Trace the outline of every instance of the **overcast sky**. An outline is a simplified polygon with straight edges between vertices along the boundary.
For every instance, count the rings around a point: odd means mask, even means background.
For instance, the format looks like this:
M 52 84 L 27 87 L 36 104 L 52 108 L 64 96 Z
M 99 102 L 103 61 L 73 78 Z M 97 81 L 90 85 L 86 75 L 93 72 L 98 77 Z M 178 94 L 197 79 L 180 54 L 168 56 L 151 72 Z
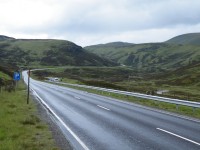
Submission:
M 158 42 L 165 41 L 177 35 L 194 32 L 200 32 L 200 0 L 0 0 L 0 35 L 5 35 L 17 38 L 52 38 L 69 40 L 79 45 L 84 46 L 102 43 L 106 43 L 116 41 L 121 41 L 135 43 Z

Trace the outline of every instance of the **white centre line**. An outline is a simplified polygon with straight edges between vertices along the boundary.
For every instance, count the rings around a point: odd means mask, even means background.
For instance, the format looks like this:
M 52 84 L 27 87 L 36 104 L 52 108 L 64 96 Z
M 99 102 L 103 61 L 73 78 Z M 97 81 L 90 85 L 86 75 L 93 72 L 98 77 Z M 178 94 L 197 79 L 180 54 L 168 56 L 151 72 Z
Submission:
M 99 105 L 97 105 L 97 106 L 106 110 L 110 111 L 111 110 L 107 108 Z
M 197 145 L 200 145 L 200 143 L 194 141 L 189 139 L 176 134 L 168 131 L 160 128 L 156 128 L 156 129 L 164 132 L 177 137 L 182 139 L 188 141 Z

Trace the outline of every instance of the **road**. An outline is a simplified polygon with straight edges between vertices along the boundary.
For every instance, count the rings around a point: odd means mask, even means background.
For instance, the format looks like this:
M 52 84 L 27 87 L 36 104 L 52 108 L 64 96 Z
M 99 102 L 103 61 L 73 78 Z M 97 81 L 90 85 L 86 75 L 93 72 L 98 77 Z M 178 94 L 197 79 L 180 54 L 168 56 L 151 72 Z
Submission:
M 153 150 L 158 149 L 165 150 L 200 150 L 200 121 L 186 118 L 154 110 L 149 108 L 126 102 L 115 100 L 110 98 L 72 89 L 37 81 L 31 79 L 30 81 L 33 92 L 51 112 L 52 116 L 54 116 L 59 126 L 67 138 L 75 149 L 108 150 Z M 27 82 L 27 73 L 23 71 L 24 80 Z

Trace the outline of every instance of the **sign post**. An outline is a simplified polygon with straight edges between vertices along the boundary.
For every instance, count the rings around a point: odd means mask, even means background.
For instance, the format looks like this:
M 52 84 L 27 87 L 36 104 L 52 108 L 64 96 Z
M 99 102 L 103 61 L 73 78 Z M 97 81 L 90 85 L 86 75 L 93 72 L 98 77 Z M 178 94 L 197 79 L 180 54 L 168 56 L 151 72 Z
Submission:
M 28 71 L 28 89 L 27 100 L 27 104 L 29 104 L 29 100 L 30 90 L 30 68 Z
M 16 71 L 18 72 L 14 72 L 14 74 L 13 78 L 15 81 L 19 81 L 20 79 L 20 72 Z
M 13 79 L 15 82 L 17 87 L 17 83 L 20 79 L 20 72 L 18 71 L 16 72 L 14 72 Z

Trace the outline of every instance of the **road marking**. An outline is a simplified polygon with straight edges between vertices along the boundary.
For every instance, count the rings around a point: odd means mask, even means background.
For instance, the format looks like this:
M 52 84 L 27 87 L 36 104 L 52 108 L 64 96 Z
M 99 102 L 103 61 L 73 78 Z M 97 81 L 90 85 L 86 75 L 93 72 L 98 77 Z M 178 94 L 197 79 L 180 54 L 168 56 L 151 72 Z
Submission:
M 74 98 L 79 99 L 80 99 L 80 97 L 74 96 Z
M 189 139 L 176 134 L 168 131 L 160 128 L 156 128 L 156 129 L 164 132 L 177 137 L 182 139 L 188 141 L 197 145 L 200 145 L 200 143 L 194 141 Z
M 111 110 L 107 108 L 100 105 L 97 105 L 97 106 L 106 110 L 110 111 Z
M 81 140 L 71 129 L 67 126 L 61 118 L 57 116 L 55 112 L 49 107 L 37 93 L 33 90 L 35 95 L 37 95 L 35 96 L 39 98 L 37 99 L 41 99 L 40 100 L 47 109 L 59 120 L 57 121 L 61 121 L 60 122 L 67 130 L 77 141 L 83 148 L 85 150 L 89 150 L 89 149 Z
M 116 101 L 120 103 L 126 104 L 136 107 L 141 108 L 152 111 L 162 113 L 162 114 L 171 116 L 176 117 L 178 118 L 187 120 L 192 121 L 198 123 L 200 123 L 200 120 L 198 119 L 190 118 L 186 116 L 180 115 L 170 112 L 164 111 L 165 110 L 160 110 L 153 108 L 151 108 L 147 106 L 137 104 L 132 102 L 133 103 L 125 101 L 124 101 L 117 99 L 115 99 L 113 98 L 100 95 L 97 95 L 100 97 L 106 98 L 112 100 L 112 101 Z M 92 94 L 94 95 L 98 96 L 96 95 L 98 94 Z

